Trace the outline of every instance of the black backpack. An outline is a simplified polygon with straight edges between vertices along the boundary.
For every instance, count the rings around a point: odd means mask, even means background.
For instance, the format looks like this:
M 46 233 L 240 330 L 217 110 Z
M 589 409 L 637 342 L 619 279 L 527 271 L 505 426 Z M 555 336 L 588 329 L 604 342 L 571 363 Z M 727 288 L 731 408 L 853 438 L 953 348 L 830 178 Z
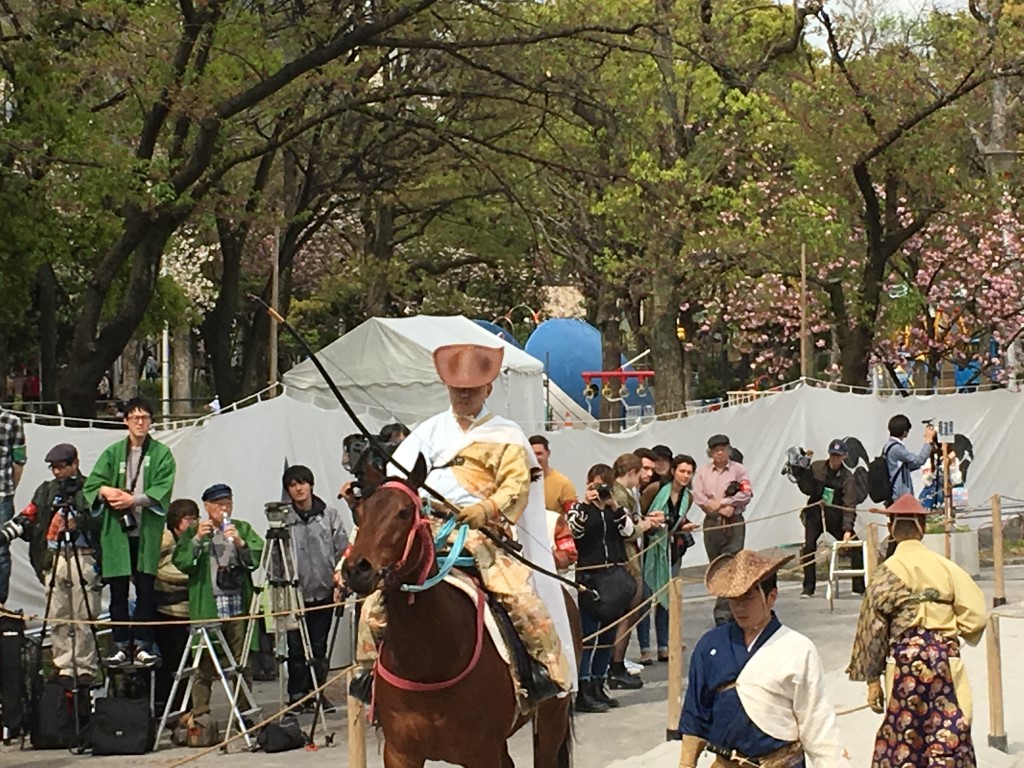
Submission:
M 20 735 L 26 723 L 27 695 L 25 669 L 23 665 L 25 640 L 24 635 L 25 621 L 23 616 L 0 616 L 0 723 L 3 729 L 3 739 L 9 739 Z
M 881 454 L 873 459 L 868 466 L 867 490 L 871 500 L 877 503 L 891 503 L 896 475 L 890 477 L 887 462 L 887 455 L 895 443 L 890 443 Z M 901 465 L 896 474 L 903 470 Z

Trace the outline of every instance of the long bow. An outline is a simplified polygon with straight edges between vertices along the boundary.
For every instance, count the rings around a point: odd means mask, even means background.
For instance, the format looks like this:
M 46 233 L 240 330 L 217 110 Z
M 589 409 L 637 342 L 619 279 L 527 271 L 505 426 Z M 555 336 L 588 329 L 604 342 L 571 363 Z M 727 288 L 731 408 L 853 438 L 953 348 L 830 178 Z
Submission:
M 249 298 L 263 308 L 296 342 L 308 355 L 313 364 L 343 409 L 369 443 L 372 449 L 382 456 L 390 456 L 377 435 L 371 433 L 347 401 L 334 381 L 309 344 L 285 318 L 259 296 L 249 294 Z M 592 591 L 585 586 L 544 568 L 525 558 L 521 553 L 522 545 L 487 528 L 480 528 L 479 531 L 512 557 L 537 572 L 550 577 L 581 592 Z M 459 510 L 458 506 L 450 502 L 440 493 L 424 483 L 421 488 L 448 509 Z M 398 469 L 406 478 L 411 474 L 408 469 L 389 458 L 390 463 Z

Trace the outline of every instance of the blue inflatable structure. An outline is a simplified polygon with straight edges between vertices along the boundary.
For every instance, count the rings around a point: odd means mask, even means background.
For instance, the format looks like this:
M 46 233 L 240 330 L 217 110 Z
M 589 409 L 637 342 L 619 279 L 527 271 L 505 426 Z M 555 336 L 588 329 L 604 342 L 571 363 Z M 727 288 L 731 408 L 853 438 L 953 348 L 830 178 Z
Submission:
M 522 346 L 508 330 L 490 321 L 479 319 L 475 319 L 473 322 L 507 342 L 520 349 L 524 349 Z
M 600 332 L 593 326 L 581 320 L 568 318 L 555 318 L 543 322 L 536 328 L 527 341 L 525 351 L 545 364 L 550 379 L 578 404 L 596 417 L 599 413 L 600 394 L 588 403 L 584 395 L 584 382 L 581 372 L 603 370 Z M 625 381 L 629 394 L 624 402 L 629 406 L 654 405 L 650 390 L 640 397 L 636 393 L 637 380 L 632 379 Z

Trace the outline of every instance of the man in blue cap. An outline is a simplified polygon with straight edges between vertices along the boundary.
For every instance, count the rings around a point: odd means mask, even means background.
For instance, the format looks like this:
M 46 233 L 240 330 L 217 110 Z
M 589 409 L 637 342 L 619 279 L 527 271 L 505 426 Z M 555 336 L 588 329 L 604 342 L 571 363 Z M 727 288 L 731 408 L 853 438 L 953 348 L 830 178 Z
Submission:
M 815 556 L 818 539 L 826 531 L 837 540 L 848 541 L 855 539 L 856 506 L 861 500 L 858 495 L 854 475 L 845 463 L 848 452 L 846 439 L 836 438 L 831 441 L 828 448 L 828 458 L 811 462 L 808 468 L 791 467 L 800 491 L 808 495 L 807 506 L 801 511 L 801 519 L 805 529 L 805 539 L 801 554 L 804 567 L 802 598 L 814 596 L 816 585 L 816 571 Z M 863 569 L 863 553 L 859 548 L 850 551 L 853 569 Z M 862 595 L 865 588 L 863 577 L 854 577 L 853 582 L 853 591 Z
M 242 653 L 247 621 L 236 618 L 246 615 L 251 604 L 253 588 L 251 572 L 259 566 L 264 542 L 246 521 L 232 519 L 233 501 L 231 488 L 223 483 L 210 486 L 201 496 L 207 517 L 190 526 L 180 537 L 173 554 L 173 564 L 189 577 L 189 615 L 193 622 L 222 622 L 222 631 L 236 663 Z M 208 714 L 212 683 L 215 673 L 213 661 L 207 654 L 202 657 L 192 690 L 192 716 L 196 717 Z M 251 676 L 247 668 L 243 673 L 251 690 Z

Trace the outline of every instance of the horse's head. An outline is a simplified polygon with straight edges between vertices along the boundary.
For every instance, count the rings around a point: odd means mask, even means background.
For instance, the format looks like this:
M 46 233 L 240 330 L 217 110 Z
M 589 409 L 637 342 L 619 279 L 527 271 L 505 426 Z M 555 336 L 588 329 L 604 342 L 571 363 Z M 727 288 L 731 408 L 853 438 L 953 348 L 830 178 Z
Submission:
M 346 584 L 359 595 L 366 595 L 381 586 L 385 587 L 414 580 L 428 555 L 424 550 L 423 533 L 429 542 L 429 531 L 422 523 L 422 508 L 416 492 L 427 476 L 426 460 L 420 454 L 407 480 L 388 480 L 368 462 L 358 532 L 345 561 L 343 575 Z

